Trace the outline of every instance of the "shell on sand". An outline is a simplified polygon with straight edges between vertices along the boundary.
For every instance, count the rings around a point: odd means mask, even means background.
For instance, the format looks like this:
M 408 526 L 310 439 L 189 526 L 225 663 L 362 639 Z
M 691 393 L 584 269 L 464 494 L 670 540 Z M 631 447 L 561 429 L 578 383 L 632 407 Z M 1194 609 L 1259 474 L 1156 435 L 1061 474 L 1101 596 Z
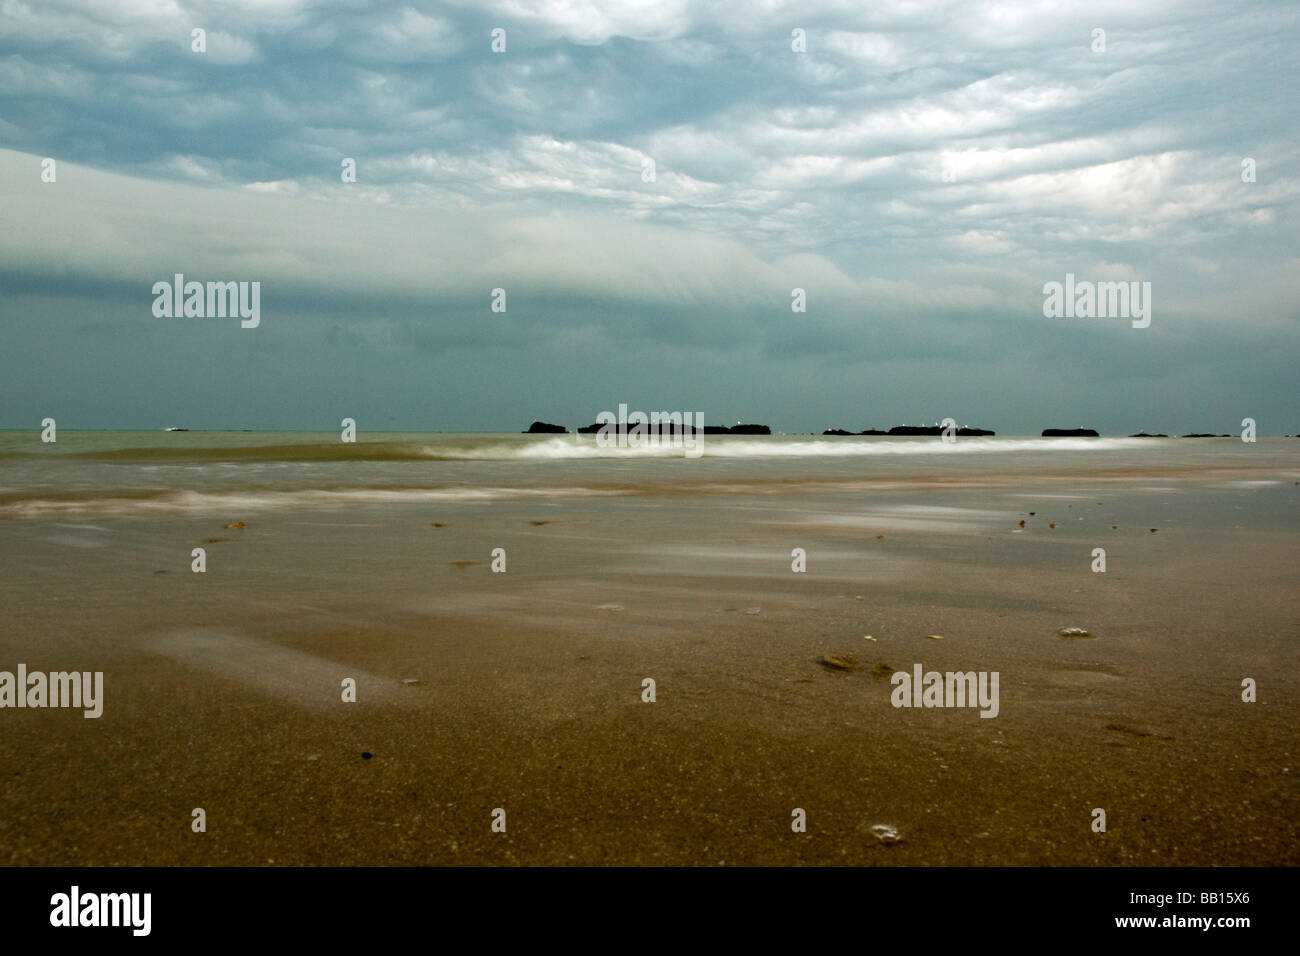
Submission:
M 856 659 L 852 655 L 844 654 L 832 654 L 823 656 L 819 661 L 821 665 L 831 669 L 846 671 L 851 671 L 855 669 L 857 665 Z
M 939 640 L 943 640 L 944 638 L 943 636 L 934 634 L 925 635 L 926 639 Z
M 1076 627 L 1067 627 L 1058 629 L 1057 633 L 1059 637 L 1068 638 L 1088 638 L 1094 636 L 1087 629 Z
M 892 844 L 900 842 L 902 839 L 896 827 L 890 825 L 880 824 L 876 824 L 871 827 L 871 832 L 881 843 Z

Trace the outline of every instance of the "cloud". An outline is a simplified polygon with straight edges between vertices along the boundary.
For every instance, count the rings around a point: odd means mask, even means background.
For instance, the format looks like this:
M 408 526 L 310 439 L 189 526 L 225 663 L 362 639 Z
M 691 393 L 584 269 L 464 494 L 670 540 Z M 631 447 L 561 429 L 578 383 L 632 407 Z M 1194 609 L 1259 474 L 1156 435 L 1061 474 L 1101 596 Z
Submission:
M 1299 313 L 1294 271 L 1300 138 L 1281 97 L 1296 81 L 1296 22 L 1271 4 L 987 3 L 917 3 L 491 2 L 121 2 L 0 0 L 0 197 L 8 228 L 0 237 L 0 270 L 41 313 L 52 283 L 135 310 L 138 285 L 175 271 L 264 279 L 269 308 L 300 332 L 390 357 L 401 348 L 491 350 L 494 361 L 563 343 L 615 364 L 619 342 L 746 356 L 764 381 L 787 381 L 782 363 L 868 364 L 965 357 L 969 389 L 998 388 L 1011 352 L 1044 367 L 1091 348 L 1111 376 L 1140 375 L 1141 362 L 1200 366 L 1224 360 L 1224 312 L 1233 313 L 1232 345 L 1283 354 Z M 1040 287 L 1066 273 L 1153 281 L 1157 319 L 1145 341 L 1106 326 L 1044 326 Z M 494 320 L 484 306 L 491 288 L 507 287 L 512 311 Z M 790 313 L 790 289 L 807 289 L 809 312 Z M 192 28 L 208 30 L 208 54 L 190 53 Z M 42 157 L 58 160 L 58 183 L 40 182 Z M 507 53 L 491 52 L 490 30 L 507 29 Z M 356 159 L 357 183 L 340 181 L 342 159 Z M 807 30 L 807 53 L 791 50 L 792 28 Z M 1241 181 L 1242 158 L 1257 160 L 1257 182 Z M 1107 30 L 1106 52 L 1089 48 L 1096 26 Z

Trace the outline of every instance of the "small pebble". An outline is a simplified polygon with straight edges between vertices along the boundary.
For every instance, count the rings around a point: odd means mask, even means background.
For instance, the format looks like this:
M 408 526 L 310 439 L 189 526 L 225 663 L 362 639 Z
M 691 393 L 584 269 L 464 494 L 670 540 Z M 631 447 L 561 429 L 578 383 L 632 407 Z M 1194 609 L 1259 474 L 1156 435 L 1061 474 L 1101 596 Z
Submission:
M 943 636 L 939 635 L 929 634 L 931 635 L 925 635 L 926 638 L 936 640 L 944 640 Z
M 362 758 L 366 760 L 370 760 L 373 756 L 373 752 L 366 751 L 361 754 Z
M 1059 637 L 1070 638 L 1094 637 L 1091 633 L 1084 628 L 1074 627 L 1059 628 L 1057 632 Z
M 874 636 L 870 635 L 864 635 L 864 640 L 872 641 L 873 642 L 877 642 L 877 640 Z

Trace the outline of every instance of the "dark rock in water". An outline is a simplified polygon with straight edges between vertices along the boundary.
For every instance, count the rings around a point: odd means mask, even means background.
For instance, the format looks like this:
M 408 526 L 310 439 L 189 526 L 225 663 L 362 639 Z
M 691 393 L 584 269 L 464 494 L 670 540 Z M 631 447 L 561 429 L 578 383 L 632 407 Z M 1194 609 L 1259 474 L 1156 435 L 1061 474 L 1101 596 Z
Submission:
M 580 434 L 596 434 L 605 429 L 607 435 L 625 435 L 633 429 L 638 427 L 638 423 L 627 423 L 611 422 L 606 424 L 596 423 L 575 429 Z M 662 422 L 655 425 L 653 429 L 659 435 L 674 435 L 686 433 L 695 434 L 701 430 L 694 423 L 689 427 L 670 422 Z M 705 425 L 704 434 L 730 433 L 724 426 L 711 426 Z M 638 434 L 649 435 L 653 428 L 647 423 L 642 423 Z
M 702 429 L 698 425 L 685 426 L 670 422 L 661 422 L 652 427 L 647 423 L 641 425 L 638 434 L 649 435 L 652 431 L 660 435 L 674 435 L 688 433 L 693 435 L 701 433 L 705 435 L 771 435 L 770 426 L 741 424 L 731 427 L 716 425 L 704 425 Z M 580 434 L 595 434 L 606 428 L 606 435 L 625 435 L 633 429 L 637 427 L 637 423 L 626 423 L 613 422 L 606 424 L 597 423 L 580 427 L 576 430 Z
M 850 436 L 855 434 L 845 430 L 836 428 L 837 429 L 830 429 L 824 430 L 821 434 L 824 436 Z
M 524 434 L 567 434 L 567 430 L 564 426 L 556 425 L 535 420 Z
M 1133 438 L 1168 438 L 1169 436 L 1163 433 L 1150 434 L 1143 431 L 1127 436 Z
M 1099 437 L 1099 433 L 1095 429 L 1081 428 L 1070 429 L 1048 428 L 1043 430 L 1042 437 Z
M 864 430 L 858 433 L 859 435 L 876 436 L 887 435 L 888 432 L 872 428 L 873 429 Z
M 941 436 L 943 432 L 943 426 L 908 426 L 904 425 L 892 427 L 886 434 L 896 436 Z M 960 437 L 994 436 L 995 432 L 990 430 L 963 426 L 956 429 L 955 434 Z

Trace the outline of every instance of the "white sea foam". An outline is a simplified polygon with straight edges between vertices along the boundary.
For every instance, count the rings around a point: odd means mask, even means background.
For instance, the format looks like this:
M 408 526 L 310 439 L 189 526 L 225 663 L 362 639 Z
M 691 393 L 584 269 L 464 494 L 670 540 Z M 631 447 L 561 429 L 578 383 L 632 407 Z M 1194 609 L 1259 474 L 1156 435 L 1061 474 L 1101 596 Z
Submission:
M 907 440 L 862 437 L 831 440 L 810 436 L 803 438 L 776 436 L 758 439 L 727 436 L 706 436 L 699 440 L 705 458 L 725 459 L 814 457 L 820 458 L 923 455 L 939 454 L 1091 451 L 1143 447 L 1143 440 L 1122 438 L 1022 438 L 1018 439 L 962 438 L 948 443 L 937 437 Z M 682 458 L 682 449 L 667 442 L 651 447 L 600 447 L 591 436 L 572 435 L 522 444 L 497 444 L 472 447 L 424 446 L 423 451 L 431 457 L 443 459 L 487 460 L 643 459 L 648 458 Z

